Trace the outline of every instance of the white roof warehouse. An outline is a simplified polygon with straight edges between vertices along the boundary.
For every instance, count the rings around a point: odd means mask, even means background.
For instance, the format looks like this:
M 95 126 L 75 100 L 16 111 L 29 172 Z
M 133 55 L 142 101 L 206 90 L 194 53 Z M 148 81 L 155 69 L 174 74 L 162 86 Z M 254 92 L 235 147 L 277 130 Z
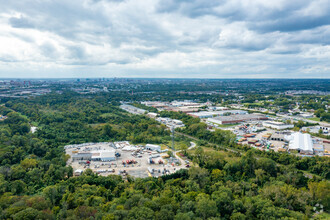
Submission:
M 295 132 L 297 133 L 294 133 L 290 136 L 288 138 L 290 142 L 289 143 L 289 150 L 297 150 L 303 153 L 313 153 L 313 143 L 310 134 L 303 134 L 299 132 Z

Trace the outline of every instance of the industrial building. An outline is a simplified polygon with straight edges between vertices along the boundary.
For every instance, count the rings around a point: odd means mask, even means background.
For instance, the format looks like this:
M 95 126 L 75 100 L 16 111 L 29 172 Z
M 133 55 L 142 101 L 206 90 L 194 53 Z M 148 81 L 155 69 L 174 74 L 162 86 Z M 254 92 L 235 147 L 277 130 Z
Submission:
M 101 151 L 93 151 L 79 152 L 73 153 L 72 158 L 73 161 L 80 160 L 100 161 L 116 161 L 115 150 L 103 150 Z
M 227 107 L 222 107 L 214 106 L 210 106 L 209 109 L 214 111 L 218 111 L 229 110 L 229 108 Z
M 314 148 L 314 154 L 316 155 L 323 156 L 325 151 L 324 148 L 324 146 L 322 145 L 314 145 L 313 150 Z
M 147 150 L 155 151 L 160 152 L 161 150 L 161 146 L 160 145 L 148 144 L 145 146 Z
M 176 125 L 181 125 L 184 123 L 180 120 L 174 119 L 171 121 Z
M 286 124 L 281 122 L 271 121 L 266 121 L 262 123 L 264 127 L 267 127 L 279 130 L 287 129 L 292 128 L 295 126 L 291 124 Z
M 286 138 L 289 140 L 289 150 L 296 150 L 301 153 L 308 154 L 313 154 L 313 143 L 310 134 L 305 134 L 298 132 L 296 132 Z
M 199 110 L 199 108 L 193 107 L 166 107 L 168 108 L 163 108 L 168 111 L 180 112 L 187 113 L 198 112 Z
M 157 119 L 156 117 L 156 121 L 157 121 L 161 123 L 166 125 L 166 126 L 171 128 L 172 127 L 176 128 L 180 127 L 184 127 L 185 126 L 183 122 L 180 120 L 173 119 L 169 118 L 158 117 Z
M 285 139 L 283 134 L 282 134 L 274 133 L 276 134 L 272 134 L 270 140 L 275 141 L 284 141 Z
M 119 107 L 122 109 L 129 112 L 129 113 L 136 114 L 145 114 L 147 111 L 143 109 L 138 108 L 134 106 L 126 104 L 123 104 Z
M 261 120 L 266 120 L 269 118 L 264 115 L 260 114 L 240 114 L 238 115 L 222 116 L 214 118 L 208 118 L 207 121 L 212 123 L 221 124 L 233 124 L 243 122 Z
M 313 118 L 314 117 L 313 114 L 303 113 L 299 115 L 300 117 L 305 118 Z
M 105 151 L 93 152 L 92 156 L 92 160 L 95 161 L 114 161 L 116 160 L 115 151 L 113 150 L 109 150 Z
M 328 134 L 330 130 L 330 126 L 318 126 L 318 128 L 320 131 L 321 129 L 324 134 Z
M 148 115 L 147 116 L 151 118 L 156 118 L 158 114 L 156 113 L 150 112 L 146 114 Z
M 204 118 L 211 118 L 220 116 L 231 115 L 242 115 L 247 114 L 247 111 L 239 110 L 225 110 L 221 111 L 204 111 L 193 113 L 188 113 L 190 116 L 203 119 Z

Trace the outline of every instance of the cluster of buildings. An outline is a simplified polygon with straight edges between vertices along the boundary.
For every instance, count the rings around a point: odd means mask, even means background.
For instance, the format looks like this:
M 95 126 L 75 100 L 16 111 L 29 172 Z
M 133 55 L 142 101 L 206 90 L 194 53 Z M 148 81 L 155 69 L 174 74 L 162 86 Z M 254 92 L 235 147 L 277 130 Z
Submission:
M 19 87 L 21 88 L 17 88 L 9 89 L 4 91 L 0 91 L 0 99 L 1 97 L 18 98 L 25 98 L 33 96 L 38 96 L 47 94 L 51 92 L 51 89 L 43 88 L 31 88 Z
M 101 161 L 103 162 L 116 161 L 116 158 L 122 155 L 118 152 L 132 151 L 131 152 L 141 151 L 143 149 L 153 151 L 160 153 L 165 152 L 161 150 L 161 146 L 153 144 L 147 144 L 144 146 L 140 145 L 138 146 L 132 145 L 127 141 L 120 141 L 118 142 L 111 142 L 93 143 L 89 143 L 74 145 L 69 145 L 64 147 L 68 151 L 71 149 L 73 149 L 70 156 L 72 161 Z
M 162 117 L 155 118 L 157 119 L 155 120 L 159 122 L 166 125 L 167 127 L 172 128 L 172 127 L 176 128 L 183 127 L 185 126 L 183 122 L 180 120 L 168 118 Z
M 92 87 L 76 88 L 71 88 L 71 90 L 80 94 L 93 94 L 103 92 L 109 92 L 108 87 L 104 86 L 102 87 Z M 100 85 L 96 85 L 94 86 L 98 86 Z
M 302 156 L 311 156 L 315 155 L 324 156 L 330 156 L 329 152 L 324 148 L 322 141 L 316 138 L 312 138 L 310 134 L 306 133 L 286 131 L 277 131 L 273 133 L 266 132 L 261 134 L 255 133 L 248 133 L 238 137 L 238 143 L 244 143 L 248 144 L 253 147 L 263 150 L 267 150 L 271 148 L 276 151 L 283 152 L 289 151 L 288 152 L 296 153 Z
M 141 102 L 143 104 L 157 108 L 158 110 L 181 111 L 193 117 L 199 118 L 208 124 L 208 129 L 221 128 L 232 130 L 237 136 L 238 142 L 243 144 L 245 143 L 257 148 L 265 150 L 272 148 L 277 151 L 293 151 L 305 156 L 318 155 L 327 155 L 328 153 L 320 143 L 314 139 L 309 134 L 301 133 L 292 133 L 293 124 L 288 124 L 283 121 L 276 121 L 270 118 L 266 114 L 256 113 L 249 114 L 246 110 L 234 110 L 223 107 L 208 105 L 209 103 L 202 104 L 189 101 L 185 101 L 183 102 Z M 153 118 L 169 127 L 182 127 L 185 125 L 179 120 L 175 120 L 168 118 L 157 117 L 157 113 L 147 113 L 149 117 Z M 328 134 L 330 129 L 328 126 L 315 126 L 315 128 L 308 128 L 314 133 L 318 133 L 321 128 L 323 134 Z M 231 125 L 240 124 L 237 128 L 220 125 Z M 307 118 L 311 116 L 308 115 L 299 116 Z
M 159 145 L 154 144 L 138 145 L 133 145 L 126 141 L 119 141 L 117 142 L 87 143 L 74 145 L 68 145 L 64 147 L 70 158 L 67 162 L 69 164 L 73 167 L 75 176 L 78 176 L 82 174 L 84 170 L 88 168 L 101 175 L 107 175 L 117 173 L 125 178 L 128 174 L 132 176 L 143 178 L 143 177 L 152 176 L 156 177 L 162 175 L 168 174 L 176 171 L 176 169 L 186 168 L 184 164 L 177 158 L 177 163 L 173 163 L 174 159 L 169 157 L 167 153 L 168 149 L 164 149 Z
M 317 125 L 319 126 L 304 127 L 303 126 L 302 131 L 314 133 L 320 133 L 324 135 L 330 135 L 330 126 L 323 126 Z
M 93 143 L 89 143 L 77 145 L 71 145 L 65 146 L 65 149 L 68 150 L 74 148 L 74 149 L 71 153 L 71 157 L 72 161 L 80 161 L 84 160 L 89 161 L 104 161 L 102 162 L 109 161 L 115 161 L 116 159 L 116 152 L 114 148 L 112 147 L 112 143 L 108 143 L 107 142 L 103 143 L 99 143 L 97 144 Z
M 199 103 L 188 100 L 184 100 L 186 101 L 181 101 L 165 102 L 155 101 L 141 102 L 141 104 L 143 104 L 147 106 L 156 108 L 160 111 L 166 110 L 167 111 L 183 112 L 185 113 L 198 112 L 200 108 L 207 106 L 211 106 L 212 103 L 208 102 L 204 103 Z

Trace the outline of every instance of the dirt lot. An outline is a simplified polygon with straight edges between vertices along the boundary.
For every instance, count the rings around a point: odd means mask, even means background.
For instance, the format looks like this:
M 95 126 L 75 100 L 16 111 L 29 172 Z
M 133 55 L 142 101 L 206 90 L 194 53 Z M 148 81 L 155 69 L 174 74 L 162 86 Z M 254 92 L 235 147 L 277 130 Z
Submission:
M 74 171 L 79 169 L 84 171 L 85 169 L 89 168 L 103 176 L 106 176 L 112 174 L 120 174 L 124 175 L 122 172 L 124 171 L 132 176 L 141 178 L 151 176 L 157 177 L 166 173 L 162 172 L 166 169 L 168 174 L 175 172 L 175 171 L 183 168 L 186 169 L 185 164 L 177 165 L 172 165 L 167 163 L 167 160 L 161 157 L 168 154 L 166 153 L 162 153 L 160 154 L 154 151 L 147 150 L 143 150 L 139 156 L 132 156 L 133 151 L 124 151 L 121 149 L 115 149 L 116 153 L 120 153 L 122 155 L 114 161 L 105 162 L 99 161 L 90 161 L 90 165 L 88 166 L 82 162 L 86 162 L 86 160 L 80 161 L 76 161 L 72 162 L 71 158 L 68 162 L 68 165 L 71 165 L 73 167 Z M 105 147 L 109 147 L 109 144 L 96 144 L 87 147 L 91 148 L 100 146 Z M 66 150 L 67 154 L 72 155 L 72 151 L 76 151 L 78 148 L 71 148 Z M 156 164 L 149 164 L 149 157 L 155 155 L 159 156 L 152 159 Z M 132 164 L 122 164 L 128 160 L 134 160 L 138 163 Z M 163 164 L 158 164 L 159 160 L 163 161 Z M 84 150 L 81 146 L 79 150 Z M 153 169 L 153 173 L 149 172 Z

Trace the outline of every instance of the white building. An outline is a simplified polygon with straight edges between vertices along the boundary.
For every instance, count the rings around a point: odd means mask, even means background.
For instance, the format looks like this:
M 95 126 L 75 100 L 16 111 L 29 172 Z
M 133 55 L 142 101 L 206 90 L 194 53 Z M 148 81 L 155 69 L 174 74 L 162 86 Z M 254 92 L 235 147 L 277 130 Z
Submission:
M 303 113 L 299 115 L 301 116 L 299 117 L 306 118 L 313 118 L 313 114 Z
M 182 125 L 183 123 L 181 120 L 173 119 L 172 122 L 177 125 Z
M 147 150 L 157 151 L 160 152 L 161 150 L 161 146 L 152 144 L 147 144 L 146 147 Z
M 80 176 L 83 172 L 83 170 L 79 169 L 78 169 L 74 171 L 74 176 Z
M 228 109 L 230 108 L 224 107 L 212 106 L 208 108 L 211 110 L 216 111 L 230 110 Z
M 286 138 L 289 140 L 289 150 L 297 150 L 302 153 L 312 154 L 313 152 L 313 143 L 310 135 L 305 133 L 305 134 L 298 132 L 296 132 Z
M 244 115 L 248 113 L 247 111 L 241 110 L 224 110 L 220 111 L 205 111 L 189 113 L 187 114 L 193 117 L 204 119 L 202 118 L 211 118 L 220 116 L 231 115 Z
M 72 159 L 73 161 L 80 160 L 84 160 L 103 161 L 115 161 L 116 159 L 115 154 L 115 150 L 113 149 L 109 149 L 111 150 L 101 150 L 93 151 L 79 152 L 72 155 Z
M 150 112 L 146 114 L 148 115 L 147 116 L 151 118 L 156 118 L 158 114 L 156 113 Z
M 116 159 L 115 155 L 115 151 L 113 150 L 108 150 L 106 151 L 98 151 L 92 152 L 92 156 L 91 159 L 97 161 L 115 161 Z
M 279 130 L 287 129 L 292 128 L 295 126 L 291 124 L 285 124 L 281 122 L 271 121 L 265 121 L 262 123 L 264 127 L 267 127 Z

